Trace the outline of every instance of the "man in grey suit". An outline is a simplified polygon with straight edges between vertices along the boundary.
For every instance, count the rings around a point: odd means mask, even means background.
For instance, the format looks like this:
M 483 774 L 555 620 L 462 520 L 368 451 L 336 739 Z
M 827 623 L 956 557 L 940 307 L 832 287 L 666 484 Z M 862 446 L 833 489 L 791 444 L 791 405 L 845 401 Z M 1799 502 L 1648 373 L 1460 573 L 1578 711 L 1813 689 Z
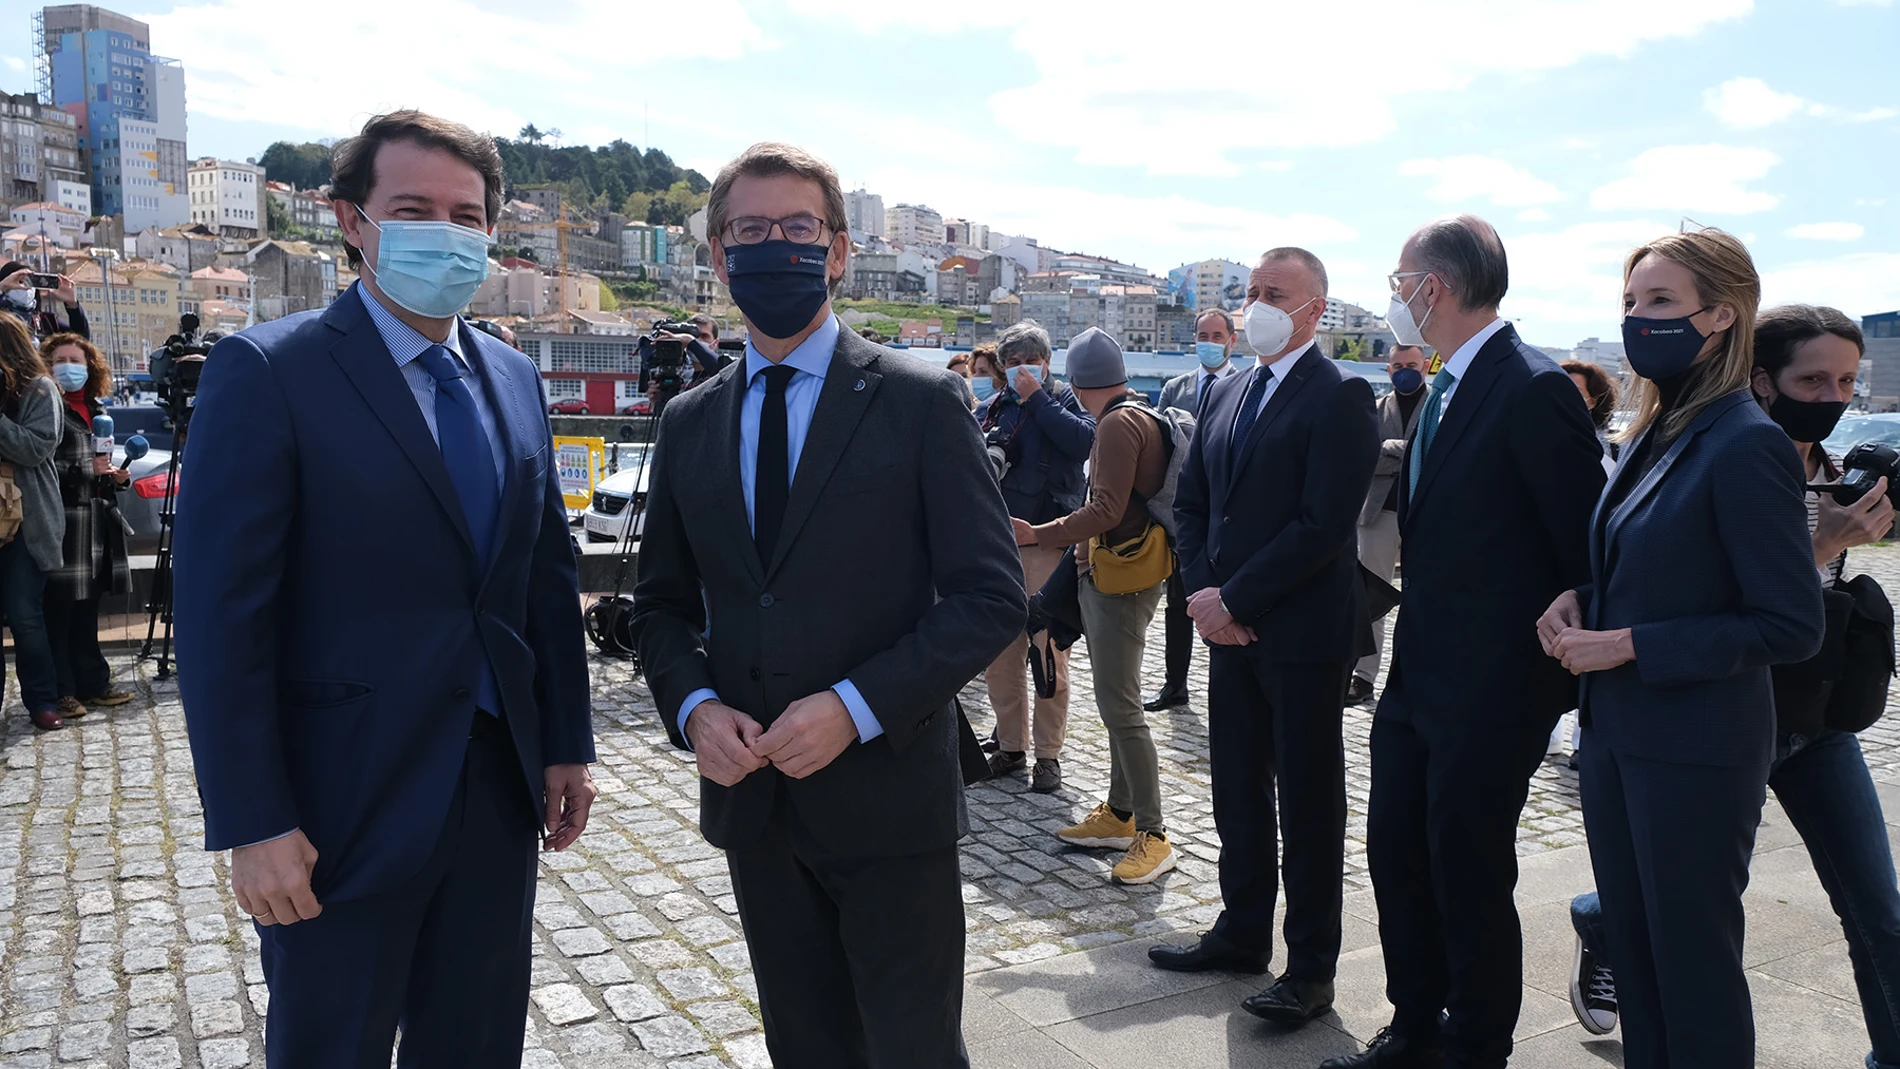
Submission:
M 1168 380 L 1159 394 L 1159 408 L 1176 408 L 1198 414 L 1205 398 L 1210 394 L 1215 383 L 1238 372 L 1230 359 L 1236 338 L 1232 316 L 1218 307 L 1201 312 L 1196 321 L 1196 354 L 1201 367 Z M 1194 628 L 1186 607 L 1186 595 L 1178 568 L 1167 582 L 1165 603 L 1166 639 L 1164 659 L 1165 681 L 1162 690 L 1143 704 L 1149 713 L 1188 704 L 1190 697 L 1187 686 L 1195 638 Z
M 1025 597 L 1010 525 L 958 376 L 843 331 L 829 304 L 850 252 L 842 188 L 832 167 L 790 144 L 755 144 L 718 174 L 708 204 L 712 259 L 748 323 L 747 356 L 669 405 L 658 434 L 633 612 L 641 662 L 669 738 L 698 755 L 703 834 L 727 854 L 772 1061 L 782 1069 L 935 1069 L 968 1066 L 960 1029 L 964 931 L 956 841 L 966 830 L 955 694 L 1024 628 Z
M 1397 515 L 1397 476 L 1402 465 L 1404 451 L 1416 428 L 1425 391 L 1425 371 L 1431 356 L 1424 346 L 1397 345 L 1387 366 L 1394 390 L 1379 400 L 1377 407 L 1383 446 L 1358 524 L 1358 549 L 1360 564 L 1389 584 L 1394 579 L 1401 549 Z M 1385 621 L 1373 621 L 1374 650 L 1357 663 L 1348 693 L 1348 703 L 1369 701 L 1382 659 L 1386 628 Z

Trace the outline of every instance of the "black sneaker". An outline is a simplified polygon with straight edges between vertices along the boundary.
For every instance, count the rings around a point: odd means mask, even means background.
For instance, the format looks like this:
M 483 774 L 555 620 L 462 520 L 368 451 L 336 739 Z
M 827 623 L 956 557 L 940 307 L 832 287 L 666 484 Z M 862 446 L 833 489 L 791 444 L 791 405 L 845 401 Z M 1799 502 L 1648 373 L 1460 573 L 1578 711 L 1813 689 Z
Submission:
M 1569 987 L 1573 1010 L 1580 1024 L 1592 1035 L 1606 1035 L 1616 1029 L 1618 1020 L 1618 1002 L 1612 973 L 1579 937 Z
M 1020 771 L 1027 765 L 1026 753 L 1020 752 L 998 751 L 990 756 L 989 761 L 990 772 L 992 777 L 998 777 Z
M 1054 758 L 1044 759 L 1040 758 L 1035 761 L 1032 771 L 1031 790 L 1040 793 L 1052 793 L 1062 786 L 1063 780 L 1059 760 Z

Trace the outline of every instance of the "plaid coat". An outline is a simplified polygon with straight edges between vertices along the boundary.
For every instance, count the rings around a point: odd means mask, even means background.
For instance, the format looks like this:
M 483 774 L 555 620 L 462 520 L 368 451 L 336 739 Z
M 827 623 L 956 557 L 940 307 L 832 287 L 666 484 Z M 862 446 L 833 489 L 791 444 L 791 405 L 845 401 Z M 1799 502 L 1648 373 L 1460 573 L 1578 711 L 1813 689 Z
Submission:
M 117 508 L 115 483 L 108 477 L 92 475 L 93 455 L 90 423 L 63 402 L 59 407 L 65 428 L 53 461 L 65 508 L 65 526 L 62 567 L 47 573 L 47 596 L 85 600 L 107 593 L 120 593 L 130 589 L 125 524 Z M 105 410 L 97 400 L 89 405 L 95 414 Z

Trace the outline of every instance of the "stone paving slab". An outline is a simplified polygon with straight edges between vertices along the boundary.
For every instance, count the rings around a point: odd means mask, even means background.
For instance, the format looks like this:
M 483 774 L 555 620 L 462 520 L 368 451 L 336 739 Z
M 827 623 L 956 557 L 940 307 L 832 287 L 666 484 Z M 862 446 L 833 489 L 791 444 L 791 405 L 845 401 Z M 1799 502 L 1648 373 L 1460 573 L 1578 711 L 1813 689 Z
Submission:
M 140 695 L 132 705 L 93 713 L 62 733 L 36 734 L 13 703 L 0 738 L 0 1069 L 262 1065 L 262 1015 L 267 1006 L 254 933 L 227 893 L 228 855 L 207 855 L 177 688 L 120 655 L 114 668 Z M 1145 1047 L 1115 1038 L 1116 1020 L 1165 1040 L 1184 1028 L 1177 1066 L 1302 1063 L 1310 1038 L 1277 1054 L 1245 1017 L 1219 1009 L 1247 984 L 1172 986 L 1139 962 L 1148 941 L 1209 925 L 1219 910 L 1204 717 L 1198 705 L 1150 717 L 1162 761 L 1167 824 L 1181 854 L 1180 869 L 1153 885 L 1131 888 L 1108 883 L 1109 853 L 1068 849 L 1050 834 L 1100 801 L 1107 786 L 1107 737 L 1094 711 L 1086 643 L 1076 649 L 1064 791 L 1036 796 L 1021 777 L 972 789 L 962 863 L 971 994 L 965 1027 L 977 1065 L 1089 1066 Z M 697 781 L 689 756 L 669 747 L 647 692 L 621 662 L 593 659 L 600 798 L 589 833 L 568 853 L 543 856 L 537 890 L 532 988 L 524 1064 L 532 1069 L 761 1069 L 769 1064 L 757 1019 L 756 993 L 723 856 L 697 834 Z M 1850 1051 L 1862 1042 L 1836 926 L 1801 874 L 1799 839 L 1772 812 L 1763 830 L 1758 890 L 1796 897 L 1751 928 L 1751 963 L 1776 1005 L 1838 1007 L 1813 1051 Z M 1588 885 L 1575 776 L 1555 757 L 1535 774 L 1518 841 L 1527 911 Z M 1364 1005 L 1340 1024 L 1355 1037 L 1382 1023 L 1376 928 L 1363 851 L 1370 710 L 1349 708 L 1344 724 L 1348 763 L 1347 952 L 1366 969 L 1341 995 Z M 1888 717 L 1861 736 L 1884 799 L 1900 799 L 1900 717 Z M 1550 963 L 1527 959 L 1534 993 L 1556 1002 L 1563 935 L 1554 919 L 1536 929 Z M 1900 591 L 1900 547 L 1857 552 L 1851 560 Z M 1157 619 L 1143 671 L 1147 690 L 1160 685 L 1161 624 Z M 990 721 L 982 686 L 972 685 L 964 699 L 980 729 Z M 1205 654 L 1197 653 L 1192 689 L 1205 697 Z M 1561 1046 L 1562 1028 L 1528 1037 Z

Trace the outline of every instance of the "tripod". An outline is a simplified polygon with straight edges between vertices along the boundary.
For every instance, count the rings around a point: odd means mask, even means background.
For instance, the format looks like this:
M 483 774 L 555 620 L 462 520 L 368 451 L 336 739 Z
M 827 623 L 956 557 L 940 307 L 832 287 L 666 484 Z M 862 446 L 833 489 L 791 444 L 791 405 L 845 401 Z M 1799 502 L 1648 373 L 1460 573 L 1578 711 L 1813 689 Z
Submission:
M 677 391 L 667 392 L 663 387 L 660 405 L 649 419 L 644 436 L 623 432 L 616 448 L 616 462 L 623 451 L 622 447 L 631 445 L 637 448 L 636 476 L 633 492 L 625 511 L 626 520 L 619 538 L 616 552 L 619 557 L 612 595 L 596 602 L 585 614 L 585 623 L 590 638 L 603 654 L 635 660 L 635 672 L 639 672 L 635 639 L 632 630 L 632 600 L 624 591 L 631 563 L 631 550 L 636 530 L 641 525 L 646 507 L 646 496 L 639 486 L 644 479 L 650 484 L 649 467 L 653 442 L 659 418 L 658 412 Z
M 164 680 L 172 676 L 171 652 L 173 633 L 173 562 L 174 522 L 179 470 L 187 439 L 189 409 L 185 419 L 172 418 L 177 431 L 167 470 L 166 492 L 161 502 L 159 543 L 148 602 L 148 632 L 139 652 L 139 660 L 148 659 L 152 654 L 161 621 L 163 630 L 155 679 Z

